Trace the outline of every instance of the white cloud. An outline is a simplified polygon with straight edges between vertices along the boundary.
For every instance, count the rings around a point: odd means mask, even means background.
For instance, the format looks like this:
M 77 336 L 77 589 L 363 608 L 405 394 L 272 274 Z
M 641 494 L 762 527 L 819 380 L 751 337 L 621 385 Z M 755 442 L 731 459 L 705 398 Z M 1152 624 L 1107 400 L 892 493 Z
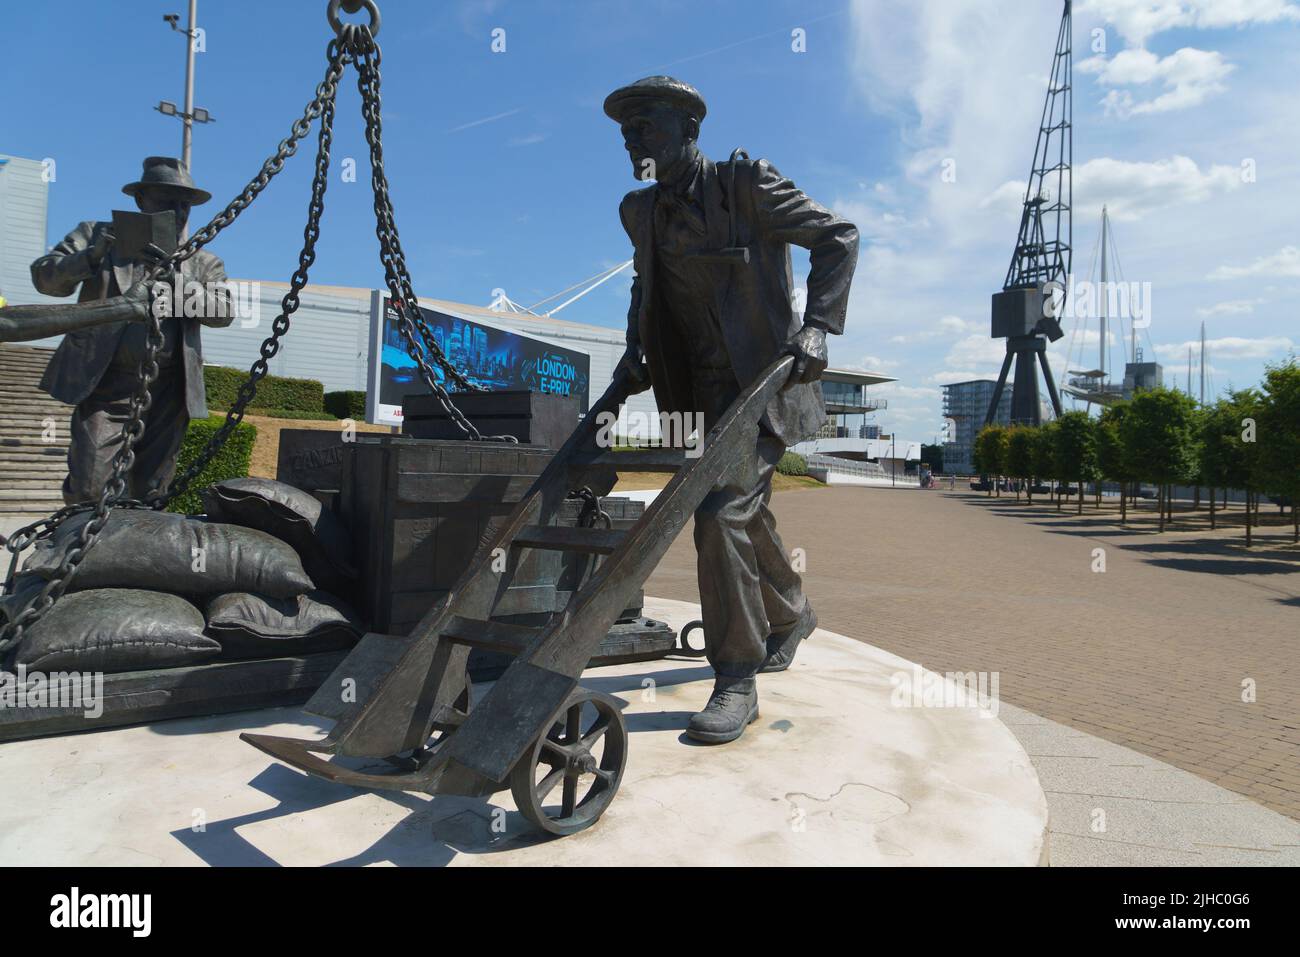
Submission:
M 1006 354 L 1006 347 L 1003 340 L 995 340 L 986 335 L 968 335 L 955 343 L 946 355 L 944 362 L 951 368 L 996 368 Z
M 1265 303 L 1264 299 L 1252 299 L 1248 300 L 1233 300 L 1218 303 L 1212 306 L 1199 308 L 1196 311 L 1199 316 L 1206 317 L 1221 315 L 1243 315 L 1253 313 L 1256 306 Z
M 951 338 L 956 335 L 976 329 L 978 324 L 963 319 L 954 315 L 944 315 L 933 326 L 891 336 L 888 341 L 892 344 L 902 345 L 933 340 L 942 337 Z
M 1210 96 L 1226 90 L 1225 79 L 1235 68 L 1218 52 L 1200 50 L 1188 47 L 1162 58 L 1147 50 L 1139 48 L 1127 49 L 1108 59 L 1102 56 L 1095 56 L 1080 63 L 1077 68 L 1084 73 L 1095 73 L 1100 84 L 1112 88 L 1102 101 L 1106 113 L 1126 118 L 1135 115 L 1164 112 L 1197 106 Z M 1129 90 L 1113 89 L 1125 86 L 1143 86 L 1160 82 L 1167 91 L 1152 99 L 1137 101 Z
M 938 388 L 921 386 L 909 386 L 894 382 L 870 387 L 868 397 L 915 399 L 933 399 L 941 396 L 941 392 Z
M 875 190 L 873 195 L 858 199 L 837 199 L 830 207 L 839 215 L 855 224 L 863 240 L 868 242 L 885 243 L 896 242 L 905 232 L 929 226 L 925 220 L 913 221 L 895 209 L 886 206 L 879 191 Z
M 512 148 L 537 144 L 546 140 L 549 134 L 538 132 L 510 138 L 507 145 Z
M 1074 174 L 1074 196 L 1076 217 L 1093 218 L 1099 216 L 1103 205 L 1108 206 L 1112 221 L 1134 221 L 1163 208 L 1206 201 L 1217 195 L 1232 191 L 1243 185 L 1239 167 L 1224 165 L 1207 165 L 1203 171 L 1194 160 L 1178 154 L 1170 159 L 1147 162 L 1126 161 L 1105 157 L 1090 160 L 1077 167 Z M 1002 212 L 1009 219 L 1018 219 L 1026 184 L 1012 181 L 1003 184 L 983 200 L 982 206 Z
M 876 372 L 884 372 L 899 366 L 901 362 L 897 360 L 887 359 L 872 355 L 867 355 L 862 357 L 858 363 L 847 367 L 853 371 Z
M 1242 337 L 1224 337 L 1205 341 L 1207 355 L 1219 360 L 1266 360 L 1283 358 L 1294 350 L 1296 343 L 1286 336 L 1267 336 L 1254 338 Z M 1185 357 L 1189 349 L 1198 355 L 1200 347 L 1199 339 L 1186 342 L 1156 346 L 1159 354 Z
M 1105 157 L 1090 160 L 1077 168 L 1075 174 L 1075 202 L 1077 214 L 1099 217 L 1102 205 L 1108 205 L 1110 216 L 1117 221 L 1135 220 L 1163 208 L 1206 201 L 1217 195 L 1233 191 L 1243 184 L 1239 167 L 1224 165 L 1207 165 L 1203 171 L 1195 161 L 1185 156 L 1176 155 L 1170 159 L 1151 162 L 1128 162 Z
M 926 377 L 925 381 L 941 385 L 950 384 L 981 379 L 996 381 L 996 370 L 991 374 L 988 369 L 977 371 L 969 369 L 961 370 L 946 369 Z
M 1276 253 L 1256 259 L 1251 265 L 1241 267 L 1227 266 L 1220 266 L 1211 273 L 1210 278 L 1214 280 L 1227 280 L 1258 276 L 1275 277 L 1300 277 L 1300 247 L 1286 245 Z
M 1289 0 L 1086 0 L 1081 6 L 1082 11 L 1093 13 L 1114 26 L 1129 43 L 1141 46 L 1151 35 L 1177 28 L 1209 29 L 1284 21 L 1300 22 L 1300 7 Z

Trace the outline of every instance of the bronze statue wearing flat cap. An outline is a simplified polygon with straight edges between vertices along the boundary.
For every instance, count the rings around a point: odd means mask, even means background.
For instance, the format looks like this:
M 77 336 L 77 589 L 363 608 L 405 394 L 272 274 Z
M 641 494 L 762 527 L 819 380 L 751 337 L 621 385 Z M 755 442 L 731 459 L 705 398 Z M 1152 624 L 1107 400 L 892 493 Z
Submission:
M 69 504 L 97 498 L 110 473 L 137 382 L 137 368 L 145 353 L 148 294 L 140 289 L 146 272 L 177 247 L 192 206 L 209 201 L 210 193 L 195 186 L 186 167 L 174 157 L 149 157 L 144 161 L 142 176 L 122 189 L 148 217 L 141 229 L 158 229 L 166 236 L 145 232 L 159 242 L 135 242 L 127 249 L 112 222 L 83 221 L 47 254 L 31 264 L 34 288 L 48 296 L 65 297 L 79 291 L 76 321 L 59 330 L 66 333 L 45 372 L 40 387 L 59 400 L 74 405 L 64 498 Z M 200 325 L 228 326 L 233 318 L 222 260 L 203 249 L 180 265 L 172 279 L 179 289 L 204 291 L 198 308 L 174 309 L 162 322 L 164 341 L 158 353 L 159 375 L 152 385 L 144 435 L 134 446 L 135 459 L 128 477 L 127 497 L 138 498 L 170 482 L 189 418 L 206 416 Z M 34 313 L 50 306 L 19 307 Z M 115 219 L 139 214 L 115 214 Z
M 787 447 L 815 433 L 826 418 L 819 377 L 827 366 L 826 334 L 842 334 L 858 242 L 856 227 L 810 199 L 765 160 L 751 161 L 736 154 L 726 163 L 713 163 L 696 146 L 707 106 L 694 87 L 671 77 L 655 75 L 621 88 L 605 99 L 604 111 L 619 124 L 635 177 L 655 183 L 625 196 L 619 214 L 633 246 L 635 271 L 623 367 L 646 388 L 652 387 L 660 412 L 700 415 L 706 432 L 759 374 L 784 353 L 796 357 L 790 384 L 768 405 L 751 455 L 714 488 L 694 515 L 698 576 L 707 655 L 717 678 L 707 708 L 692 718 L 686 734 L 709 744 L 735 740 L 758 715 L 755 674 L 787 669 L 799 644 L 816 626 L 816 617 L 778 534 L 769 504 L 773 472 Z M 799 317 L 792 300 L 791 243 L 810 250 L 805 312 Z

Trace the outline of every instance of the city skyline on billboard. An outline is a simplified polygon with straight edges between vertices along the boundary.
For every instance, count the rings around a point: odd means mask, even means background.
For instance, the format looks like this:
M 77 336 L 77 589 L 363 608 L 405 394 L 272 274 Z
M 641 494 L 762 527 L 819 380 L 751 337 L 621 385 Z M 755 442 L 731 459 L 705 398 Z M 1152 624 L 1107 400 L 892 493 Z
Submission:
M 510 330 L 420 306 L 422 317 L 451 364 L 474 386 L 485 391 L 520 390 L 578 396 L 580 412 L 587 411 L 590 385 L 590 358 L 587 353 L 563 347 Z M 408 354 L 399 330 L 396 311 L 388 297 L 377 292 L 372 298 L 371 355 L 367 401 L 367 419 L 370 423 L 401 425 L 403 396 L 428 392 L 414 359 Z M 434 375 L 441 384 L 449 385 L 441 367 L 433 366 Z

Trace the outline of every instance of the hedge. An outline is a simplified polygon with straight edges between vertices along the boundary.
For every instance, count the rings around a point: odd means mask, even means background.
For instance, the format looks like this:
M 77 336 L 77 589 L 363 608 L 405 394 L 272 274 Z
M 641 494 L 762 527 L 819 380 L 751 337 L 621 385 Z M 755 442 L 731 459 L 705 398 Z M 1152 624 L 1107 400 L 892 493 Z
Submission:
M 231 434 L 222 448 L 190 485 L 186 492 L 170 502 L 168 511 L 194 515 L 204 510 L 199 492 L 214 483 L 228 479 L 247 476 L 257 432 L 253 424 L 241 423 Z M 177 468 L 178 475 L 197 459 L 209 440 L 225 421 L 225 416 L 211 416 L 206 419 L 194 420 L 190 422 L 178 455 Z
M 324 396 L 324 410 L 340 420 L 350 418 L 358 420 L 364 419 L 366 410 L 366 392 L 357 390 L 327 392 Z
M 316 421 L 328 421 L 333 422 L 337 420 L 335 416 L 327 412 L 306 412 L 293 410 L 257 408 L 250 407 L 244 411 L 249 415 L 281 419 Z
M 268 375 L 258 382 L 254 403 L 259 408 L 318 413 L 324 412 L 324 392 L 322 383 L 316 380 L 291 378 Z M 236 400 L 239 388 L 249 375 L 247 371 L 228 367 L 204 366 L 204 379 L 209 407 L 217 409 L 229 409 Z
M 808 475 L 806 459 L 799 454 L 787 451 L 778 462 L 777 471 L 781 474 L 789 476 L 804 476 Z

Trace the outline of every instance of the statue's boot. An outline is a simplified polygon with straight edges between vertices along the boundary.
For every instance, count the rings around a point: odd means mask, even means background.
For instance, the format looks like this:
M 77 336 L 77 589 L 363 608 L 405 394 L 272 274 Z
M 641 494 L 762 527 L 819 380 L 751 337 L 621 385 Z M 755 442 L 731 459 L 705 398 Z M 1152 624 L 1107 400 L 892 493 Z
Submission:
M 804 609 L 795 624 L 785 632 L 769 636 L 767 640 L 767 657 L 760 669 L 759 673 L 771 673 L 785 671 L 793 661 L 799 644 L 817 628 L 817 618 L 810 602 L 806 601 Z
M 704 709 L 691 718 L 686 733 L 691 739 L 707 743 L 725 743 L 736 739 L 741 736 L 747 726 L 759 717 L 756 684 L 756 678 L 737 679 L 718 676 L 715 681 L 714 691 Z

